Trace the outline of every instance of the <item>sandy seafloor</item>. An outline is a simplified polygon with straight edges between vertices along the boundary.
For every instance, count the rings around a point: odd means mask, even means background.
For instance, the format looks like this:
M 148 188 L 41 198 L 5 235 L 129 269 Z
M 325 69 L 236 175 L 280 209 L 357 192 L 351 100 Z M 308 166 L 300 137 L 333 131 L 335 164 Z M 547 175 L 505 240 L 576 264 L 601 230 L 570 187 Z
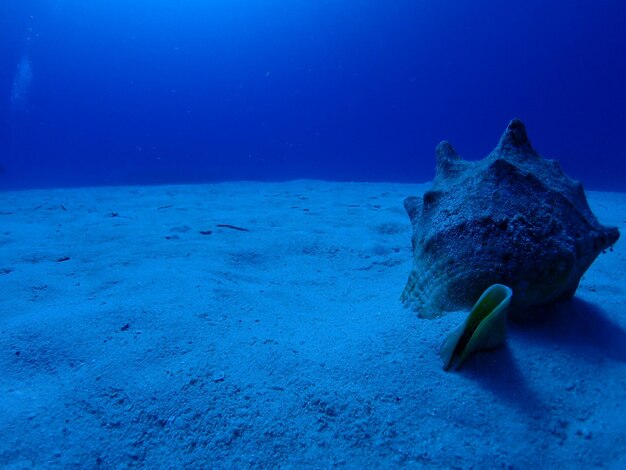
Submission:
M 444 373 L 436 351 L 444 338 L 465 316 L 460 311 L 436 320 L 423 320 L 401 305 L 399 297 L 412 265 L 410 224 L 401 204 L 405 196 L 424 192 L 426 185 L 338 183 L 296 181 L 287 183 L 231 183 L 207 185 L 40 190 L 0 193 L 0 466 L 4 468 L 176 468 L 390 468 L 626 468 L 626 250 L 624 240 L 598 259 L 582 280 L 576 297 L 539 321 L 510 325 L 507 347 L 474 356 L 460 372 Z M 590 192 L 590 205 L 603 223 L 626 228 L 626 194 Z M 228 224 L 250 230 L 242 231 L 217 225 Z

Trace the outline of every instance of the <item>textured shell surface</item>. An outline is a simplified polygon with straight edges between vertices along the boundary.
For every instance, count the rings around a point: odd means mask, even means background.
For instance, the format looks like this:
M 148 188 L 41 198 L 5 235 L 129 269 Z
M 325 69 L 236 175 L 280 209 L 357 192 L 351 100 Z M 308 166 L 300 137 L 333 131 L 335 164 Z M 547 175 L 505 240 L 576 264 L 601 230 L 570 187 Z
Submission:
M 494 284 L 503 284 L 512 288 L 511 316 L 518 317 L 533 314 L 533 308 L 573 296 L 582 276 L 600 253 L 614 244 L 619 238 L 618 229 L 601 225 L 589 208 L 582 185 L 565 175 L 556 161 L 542 158 L 532 147 L 522 121 L 515 119 L 510 122 L 495 149 L 483 160 L 473 162 L 462 160 L 451 145 L 444 141 L 437 146 L 436 173 L 432 188 L 421 197 L 409 197 L 403 202 L 412 224 L 413 268 L 402 295 L 402 303 L 415 309 L 420 316 L 430 318 L 439 316 L 445 312 L 470 308 L 487 288 Z

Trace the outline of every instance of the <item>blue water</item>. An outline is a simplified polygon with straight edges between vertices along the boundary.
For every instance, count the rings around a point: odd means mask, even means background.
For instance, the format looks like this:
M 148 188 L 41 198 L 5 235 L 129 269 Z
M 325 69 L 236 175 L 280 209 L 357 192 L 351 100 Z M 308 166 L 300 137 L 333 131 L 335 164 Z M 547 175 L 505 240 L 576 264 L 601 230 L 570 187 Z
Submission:
M 240 179 L 271 180 L 302 178 L 373 181 L 427 181 L 434 176 L 434 148 L 441 139 L 450 140 L 464 158 L 479 159 L 492 149 L 510 118 L 519 117 L 526 123 L 532 143 L 542 155 L 559 159 L 566 172 L 590 188 L 626 191 L 626 86 L 626 3 L 621 0 L 587 2 L 420 0 L 186 0 L 3 0 L 0 4 L 0 188 L 211 181 Z

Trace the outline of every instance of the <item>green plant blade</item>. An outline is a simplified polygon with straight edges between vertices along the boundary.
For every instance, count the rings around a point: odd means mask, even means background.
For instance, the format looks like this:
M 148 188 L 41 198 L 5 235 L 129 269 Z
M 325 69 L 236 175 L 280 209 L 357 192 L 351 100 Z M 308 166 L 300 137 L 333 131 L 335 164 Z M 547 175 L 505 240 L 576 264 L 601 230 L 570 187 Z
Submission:
M 474 306 L 464 323 L 444 340 L 439 353 L 443 363 L 444 370 L 448 370 L 453 366 L 458 368 L 469 354 L 477 350 L 490 349 L 502 344 L 505 340 L 506 328 L 506 316 L 513 292 L 509 287 L 499 284 L 494 284 L 483 293 Z

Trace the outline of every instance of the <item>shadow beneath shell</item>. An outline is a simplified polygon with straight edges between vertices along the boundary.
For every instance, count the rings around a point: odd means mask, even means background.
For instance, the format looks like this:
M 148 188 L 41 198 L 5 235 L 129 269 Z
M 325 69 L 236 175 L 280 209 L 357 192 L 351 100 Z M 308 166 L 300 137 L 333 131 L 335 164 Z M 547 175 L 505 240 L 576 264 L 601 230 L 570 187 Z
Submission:
M 524 354 L 524 344 L 540 344 L 569 351 L 578 358 L 594 363 L 610 360 L 626 363 L 626 329 L 614 321 L 598 306 L 580 299 L 576 298 L 541 310 L 531 319 L 509 323 L 509 341 L 501 347 L 491 351 L 477 352 L 471 355 L 457 372 L 481 385 L 485 389 L 489 391 L 499 400 L 503 400 L 518 408 L 525 413 L 535 416 L 544 410 L 542 402 L 529 383 L 527 376 L 523 374 L 514 356 Z
M 609 312 L 604 311 L 596 305 L 577 298 L 572 299 L 541 310 L 532 319 L 516 323 L 514 327 L 526 336 L 527 340 L 567 348 L 578 356 L 591 362 L 597 362 L 608 358 L 615 361 L 626 363 L 626 328 L 612 320 Z
M 506 344 L 494 350 L 474 353 L 463 365 L 458 372 L 480 384 L 484 388 L 492 393 L 499 401 L 503 400 L 517 407 L 525 413 L 532 414 L 541 408 L 541 402 L 532 389 L 528 386 L 527 381 L 519 368 L 509 345 Z

